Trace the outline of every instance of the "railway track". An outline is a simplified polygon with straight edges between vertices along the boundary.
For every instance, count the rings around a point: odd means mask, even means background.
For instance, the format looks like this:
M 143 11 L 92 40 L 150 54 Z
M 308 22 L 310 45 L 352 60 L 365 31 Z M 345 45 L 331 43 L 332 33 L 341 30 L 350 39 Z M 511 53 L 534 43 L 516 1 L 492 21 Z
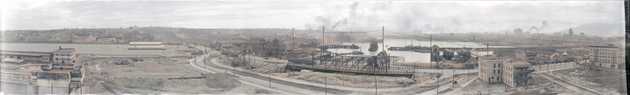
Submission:
M 587 95 L 602 95 L 602 93 L 599 93 L 599 91 L 592 89 L 584 87 L 580 85 L 575 84 L 566 80 L 556 77 L 548 73 L 543 73 L 542 76 L 555 83 L 557 83 L 566 88 L 582 92 L 586 92 L 590 94 Z
M 217 61 L 217 57 L 221 55 L 207 53 L 206 58 L 199 58 L 191 61 L 190 65 L 196 68 L 204 71 L 217 72 L 224 72 L 231 73 L 237 76 L 237 80 L 245 81 L 254 82 L 254 85 L 266 85 L 267 83 L 275 85 L 272 87 L 266 87 L 273 89 L 296 94 L 304 94 L 308 95 L 317 94 L 323 94 L 325 93 L 337 95 L 338 94 L 342 95 L 347 94 L 360 94 L 358 93 L 367 94 L 371 94 L 375 92 L 375 90 L 371 88 L 360 88 L 342 87 L 338 87 L 333 85 L 323 86 L 326 84 L 319 84 L 296 80 L 285 80 L 285 79 L 257 73 L 224 65 Z M 421 93 L 433 90 L 437 86 L 424 86 L 417 84 L 419 85 L 412 85 L 408 87 L 392 88 L 388 88 L 378 89 L 378 92 L 384 94 L 409 95 Z M 197 62 L 200 60 L 208 60 L 206 65 L 205 62 Z M 195 47 L 203 49 L 207 47 Z
M 210 57 L 210 55 L 204 56 L 206 57 L 201 56 L 195 59 L 191 60 L 191 61 L 190 65 L 196 68 L 205 72 L 213 73 L 224 72 L 230 73 L 234 74 L 237 78 L 236 78 L 239 82 L 252 86 L 268 90 L 284 94 L 296 94 L 303 95 L 301 94 L 307 95 L 307 93 L 302 93 L 294 91 L 280 90 L 269 86 L 266 86 L 270 84 L 265 83 L 267 82 L 267 80 L 259 78 L 255 78 L 250 76 L 246 76 L 239 74 L 235 74 L 238 72 L 233 72 L 233 71 L 234 70 L 223 68 L 219 68 L 216 66 L 210 66 L 203 64 L 207 57 Z M 228 71 L 232 71 L 232 72 L 226 72 Z

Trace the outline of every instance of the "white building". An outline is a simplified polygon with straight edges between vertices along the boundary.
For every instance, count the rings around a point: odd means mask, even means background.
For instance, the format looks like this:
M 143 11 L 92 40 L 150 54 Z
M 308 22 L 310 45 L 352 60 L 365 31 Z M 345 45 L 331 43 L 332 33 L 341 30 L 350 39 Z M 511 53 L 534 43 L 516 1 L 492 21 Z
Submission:
M 502 68 L 503 64 L 503 60 L 501 57 L 493 56 L 480 56 L 478 61 L 479 67 L 479 78 L 483 81 L 484 81 L 488 83 L 500 83 L 501 81 L 501 76 L 503 71 Z
M 620 69 L 624 69 L 625 67 L 625 53 L 623 49 L 610 45 L 606 45 L 608 46 L 590 46 L 592 54 L 590 58 L 590 65 L 593 66 L 607 68 Z
M 52 60 L 53 64 L 73 64 L 77 63 L 77 59 L 78 57 L 75 48 L 65 48 L 59 47 L 58 49 L 52 52 Z
M 515 59 L 500 57 L 490 55 L 486 56 L 480 56 L 478 61 L 479 67 L 479 79 L 489 84 L 502 83 L 510 87 L 514 87 L 525 86 L 527 83 L 529 78 L 529 74 L 534 71 L 530 64 L 523 60 L 526 59 L 519 59 L 523 61 L 514 61 Z
M 508 61 L 510 62 L 506 62 L 505 66 L 503 67 L 503 71 L 504 71 L 502 75 L 503 83 L 508 86 L 511 87 L 515 87 L 528 85 L 527 84 L 529 78 L 529 74 L 533 72 L 533 68 L 529 68 L 532 66 L 530 64 L 525 61 Z

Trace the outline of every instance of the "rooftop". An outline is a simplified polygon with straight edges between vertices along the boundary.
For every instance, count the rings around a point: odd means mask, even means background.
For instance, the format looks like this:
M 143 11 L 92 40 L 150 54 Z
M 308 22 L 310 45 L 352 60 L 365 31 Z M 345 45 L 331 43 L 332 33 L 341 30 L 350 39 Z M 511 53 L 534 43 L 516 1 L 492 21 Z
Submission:
M 74 48 L 65 48 L 59 47 L 58 49 L 53 52 L 58 53 L 67 53 L 74 52 L 77 50 Z
M 609 45 L 590 45 L 589 47 L 603 48 L 618 48 L 612 44 L 607 44 Z
M 511 66 L 518 67 L 526 67 L 530 65 L 528 62 L 522 61 L 514 61 L 510 63 Z
M 129 42 L 129 44 L 134 45 L 156 45 L 163 44 L 163 42 Z
M 25 56 L 38 56 L 36 57 L 43 56 L 48 56 L 51 54 L 39 53 L 31 53 L 15 52 L 6 52 L 2 51 L 1 50 L 0 55 L 10 55 Z
M 486 55 L 482 56 L 479 56 L 479 59 L 482 60 L 496 60 L 500 58 L 499 56 L 493 55 Z

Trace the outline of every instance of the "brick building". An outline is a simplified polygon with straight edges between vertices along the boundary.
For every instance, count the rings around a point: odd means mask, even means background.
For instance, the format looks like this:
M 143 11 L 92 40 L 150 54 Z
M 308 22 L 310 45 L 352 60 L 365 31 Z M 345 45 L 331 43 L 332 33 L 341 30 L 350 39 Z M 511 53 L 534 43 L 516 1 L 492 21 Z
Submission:
M 621 48 L 616 47 L 611 45 L 602 46 L 598 46 L 595 45 L 591 46 L 590 46 L 592 54 L 590 57 L 589 62 L 590 60 L 590 65 L 596 67 L 610 68 L 617 69 L 625 69 L 625 57 L 624 50 Z

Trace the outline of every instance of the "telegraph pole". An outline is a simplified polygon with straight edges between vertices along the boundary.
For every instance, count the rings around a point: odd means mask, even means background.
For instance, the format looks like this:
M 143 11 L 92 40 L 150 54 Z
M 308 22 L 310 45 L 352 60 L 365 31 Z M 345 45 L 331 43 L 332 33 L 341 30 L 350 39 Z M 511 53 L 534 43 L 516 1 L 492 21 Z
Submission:
M 50 87 L 50 94 L 53 94 L 53 86 L 52 79 L 49 79 Z
M 322 64 L 323 60 L 322 56 L 323 58 L 323 56 L 325 45 L 324 46 L 325 42 L 325 26 L 322 26 L 322 43 L 321 41 L 322 45 L 320 47 L 320 57 L 319 62 L 320 60 L 319 64 Z M 328 91 L 327 84 L 327 77 L 323 77 L 325 78 L 324 85 L 326 86 L 324 87 L 325 93 L 325 95 L 327 95 L 327 89 Z
M 378 95 L 378 80 L 376 76 L 374 76 L 375 80 L 375 91 L 376 93 L 374 94 Z
M 24 87 L 25 91 L 25 95 L 29 95 L 28 91 L 28 87 L 32 84 L 31 83 L 30 81 L 27 85 L 27 86 Z
M 453 68 L 452 71 L 452 75 L 451 79 L 452 77 L 451 85 L 452 87 L 450 88 L 454 88 L 455 82 L 455 73 L 454 75 L 455 70 Z
M 432 64 L 433 60 L 433 57 L 432 59 L 433 55 L 433 50 L 434 50 L 432 46 L 433 46 L 432 41 L 432 35 L 433 34 L 429 33 L 430 37 L 429 35 L 430 40 L 429 38 L 430 42 L 429 40 L 429 46 L 428 46 L 430 49 L 430 63 L 429 61 L 430 65 L 430 68 L 433 68 L 433 62 Z
M 321 29 L 322 34 L 322 38 L 320 39 L 322 39 L 320 47 L 320 53 L 319 64 L 322 64 L 322 59 L 323 61 L 322 57 L 324 52 L 324 48 L 325 44 L 324 46 L 325 42 L 325 33 L 324 35 L 325 31 L 325 27 L 323 25 L 322 27 L 322 31 Z
M 325 81 L 324 82 L 325 86 L 324 91 L 325 89 L 325 95 L 327 95 L 327 89 L 328 91 L 327 86 L 327 81 L 328 77 L 324 77 Z
M 89 70 L 88 71 L 89 65 L 89 63 L 85 63 L 83 64 L 85 65 L 80 68 L 85 68 L 85 71 L 84 69 L 85 72 L 80 72 L 84 75 L 86 75 L 81 77 L 83 78 L 87 77 L 88 72 Z M 82 90 L 83 86 L 82 88 L 83 84 L 83 81 L 81 81 L 80 84 L 81 84 L 80 87 L 80 94 L 83 95 L 83 88 Z
M 0 63 L 0 80 L 2 80 L 2 70 L 3 72 L 2 68 L 4 68 L 2 63 L 1 65 Z M 0 82 L 0 91 L 3 91 L 3 88 L 2 90 L 3 83 Z M 4 36 L 4 32 L 2 32 L 3 37 Z M 2 62 L 1 60 L 0 62 Z
M 375 95 L 378 95 L 378 81 L 376 76 L 372 77 L 374 78 L 375 84 Z M 374 64 L 372 68 L 374 70 L 376 70 L 376 66 Z
M 441 79 L 439 79 L 441 75 L 438 75 L 436 78 L 437 82 L 435 83 L 437 84 L 436 91 L 436 95 L 439 95 L 439 91 L 440 83 L 439 84 L 440 80 Z
M 295 30 L 293 27 L 291 30 L 291 38 L 292 42 L 291 40 L 292 45 L 291 43 L 291 49 L 295 49 L 296 46 L 295 43 L 296 45 L 295 40 L 296 36 L 295 38 L 296 35 Z

